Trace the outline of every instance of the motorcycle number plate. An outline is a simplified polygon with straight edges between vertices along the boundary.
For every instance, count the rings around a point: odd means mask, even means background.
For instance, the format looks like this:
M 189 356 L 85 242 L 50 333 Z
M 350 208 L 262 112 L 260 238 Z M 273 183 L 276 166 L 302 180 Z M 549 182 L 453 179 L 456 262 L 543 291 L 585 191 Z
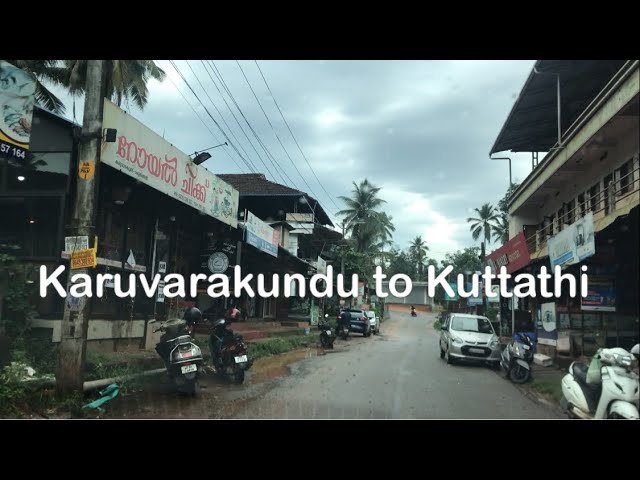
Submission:
M 327 335 L 331 335 L 331 330 L 327 330 L 326 333 Z
M 236 363 L 240 363 L 247 362 L 247 356 L 245 355 L 241 355 L 243 356 L 237 356 L 235 357 L 235 361 Z
M 191 372 L 197 371 L 197 365 L 195 364 L 193 364 L 191 365 L 182 366 L 181 368 L 181 371 L 183 374 Z

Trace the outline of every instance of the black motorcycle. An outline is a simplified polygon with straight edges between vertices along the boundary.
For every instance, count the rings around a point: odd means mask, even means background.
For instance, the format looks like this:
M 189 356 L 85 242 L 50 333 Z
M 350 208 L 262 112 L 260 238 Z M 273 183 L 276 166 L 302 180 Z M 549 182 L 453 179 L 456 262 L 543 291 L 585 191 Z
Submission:
M 534 352 L 533 351 L 533 342 L 529 335 L 522 333 L 516 333 L 511 341 L 502 352 L 500 364 L 503 370 L 513 383 L 522 384 L 529 380 L 531 376 L 531 364 L 533 361 Z
M 191 335 L 193 327 L 185 320 L 173 319 L 162 323 L 154 332 L 164 332 L 155 349 L 163 361 L 169 376 L 175 381 L 177 392 L 194 396 L 198 387 L 198 380 L 204 361 L 201 350 L 193 341 Z
M 320 340 L 322 348 L 329 349 L 333 349 L 333 345 L 336 337 L 330 326 L 326 320 L 325 320 L 328 316 L 328 314 L 325 314 L 325 319 L 320 320 L 318 324 L 318 328 L 320 331 Z
M 229 323 L 224 319 L 218 319 L 213 325 L 209 338 L 209 342 L 213 365 L 217 374 L 225 379 L 237 384 L 244 383 L 245 372 L 252 366 L 253 362 L 248 356 L 248 349 L 241 334 L 235 334 L 229 327 Z

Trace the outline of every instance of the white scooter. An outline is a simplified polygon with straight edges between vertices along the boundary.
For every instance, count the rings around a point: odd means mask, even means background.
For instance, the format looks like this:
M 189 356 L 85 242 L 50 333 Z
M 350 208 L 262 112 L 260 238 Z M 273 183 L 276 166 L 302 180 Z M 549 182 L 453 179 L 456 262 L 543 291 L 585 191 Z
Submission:
M 586 419 L 639 419 L 638 406 L 640 402 L 639 391 L 639 378 L 637 373 L 633 371 L 638 364 L 638 353 L 640 346 L 636 345 L 632 350 L 633 355 L 621 348 L 602 349 L 598 353 L 600 364 L 599 375 L 587 382 L 587 374 L 589 369 L 586 364 L 573 362 L 569 368 L 569 373 L 562 378 L 562 394 L 561 405 L 570 417 Z M 592 362 L 599 361 L 595 356 Z

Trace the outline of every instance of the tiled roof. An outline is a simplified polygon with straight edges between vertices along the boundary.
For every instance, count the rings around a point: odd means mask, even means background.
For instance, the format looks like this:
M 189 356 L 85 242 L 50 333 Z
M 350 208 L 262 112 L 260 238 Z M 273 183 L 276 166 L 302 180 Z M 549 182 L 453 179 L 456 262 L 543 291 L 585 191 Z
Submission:
M 240 192 L 241 196 L 255 194 L 289 194 L 304 193 L 289 187 L 267 180 L 265 175 L 260 173 L 250 173 L 246 174 L 218 174 L 216 175 Z

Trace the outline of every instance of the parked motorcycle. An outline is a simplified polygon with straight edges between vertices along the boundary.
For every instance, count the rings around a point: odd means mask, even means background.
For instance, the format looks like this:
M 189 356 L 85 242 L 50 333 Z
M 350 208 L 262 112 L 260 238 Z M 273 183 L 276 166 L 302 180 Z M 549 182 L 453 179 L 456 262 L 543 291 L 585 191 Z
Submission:
M 339 317 L 338 322 L 336 329 L 336 335 L 341 337 L 344 341 L 347 339 L 350 332 L 350 323 L 341 322 Z
M 561 405 L 571 418 L 594 419 L 639 419 L 638 405 L 640 401 L 639 392 L 639 376 L 633 369 L 637 368 L 638 358 L 622 348 L 613 348 L 609 349 L 601 349 L 597 352 L 589 366 L 583 363 L 574 362 L 570 365 L 568 374 L 562 378 L 562 394 Z M 638 344 L 631 350 L 638 352 Z
M 326 320 L 329 315 L 325 313 L 325 319 L 320 320 L 318 324 L 318 328 L 320 331 L 320 340 L 322 348 L 333 349 L 333 345 L 336 337 L 330 326 Z
M 218 319 L 213 325 L 209 338 L 209 342 L 213 365 L 217 374 L 229 381 L 239 384 L 244 383 L 245 372 L 252 366 L 253 362 L 248 356 L 248 349 L 241 334 L 235 334 L 229 327 L 229 323 L 224 319 Z
M 159 327 L 155 329 L 154 333 L 159 331 L 164 332 L 155 349 L 165 364 L 168 374 L 175 381 L 177 392 L 194 396 L 198 388 L 198 380 L 204 361 L 201 350 L 193 341 L 191 336 L 193 329 L 193 324 L 184 319 L 172 319 L 161 323 Z
M 527 383 L 531 376 L 531 363 L 533 362 L 534 350 L 534 343 L 530 336 L 524 333 L 516 333 L 511 341 L 502 352 L 500 364 L 503 370 L 512 382 L 519 384 Z

